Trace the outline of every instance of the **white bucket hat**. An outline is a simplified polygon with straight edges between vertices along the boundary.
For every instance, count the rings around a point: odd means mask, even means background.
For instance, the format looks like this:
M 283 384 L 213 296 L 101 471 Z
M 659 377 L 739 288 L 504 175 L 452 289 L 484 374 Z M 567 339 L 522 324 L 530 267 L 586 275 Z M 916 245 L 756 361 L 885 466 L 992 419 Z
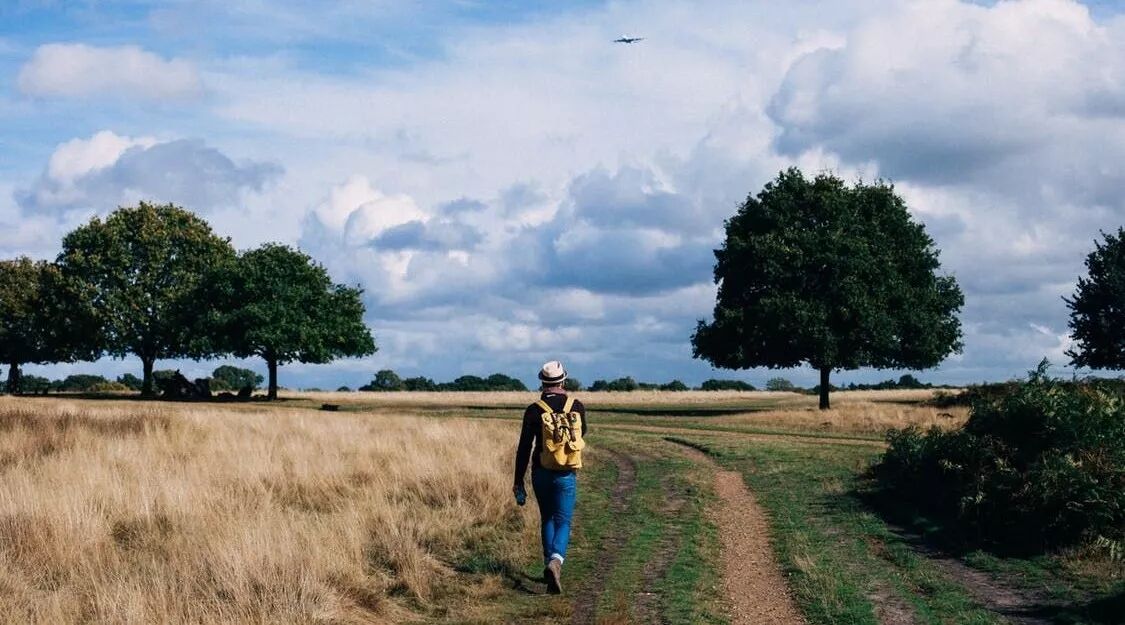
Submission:
M 567 377 L 567 373 L 563 365 L 560 361 L 550 361 L 543 364 L 538 375 L 541 382 L 545 385 L 556 385 L 562 383 Z

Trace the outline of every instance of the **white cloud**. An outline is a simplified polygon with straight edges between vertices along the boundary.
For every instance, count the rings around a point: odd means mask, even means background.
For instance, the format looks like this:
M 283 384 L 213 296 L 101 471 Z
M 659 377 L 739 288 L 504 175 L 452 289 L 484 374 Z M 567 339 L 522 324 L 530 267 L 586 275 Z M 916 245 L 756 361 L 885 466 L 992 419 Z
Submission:
M 323 226 L 339 234 L 351 245 L 364 245 L 389 228 L 417 220 L 428 219 L 428 214 L 419 209 L 413 199 L 403 194 L 388 196 L 372 187 L 370 180 L 361 175 L 354 175 L 342 184 L 332 189 L 329 198 L 314 209 L 313 214 Z
M 15 195 L 20 206 L 27 214 L 105 213 L 121 205 L 143 200 L 174 203 L 202 212 L 235 205 L 248 192 L 260 191 L 281 173 L 281 168 L 272 162 L 252 162 L 236 163 L 220 151 L 197 140 L 181 139 L 161 142 L 149 137 L 132 138 L 104 130 L 87 139 L 74 139 L 59 145 L 52 154 L 42 175 L 30 188 L 18 190 Z
M 40 46 L 18 72 L 17 85 L 22 94 L 40 97 L 80 97 L 105 95 L 163 100 L 195 97 L 202 93 L 202 84 L 198 70 L 192 63 L 181 59 L 166 59 L 136 46 L 99 47 L 78 43 L 54 43 Z
M 135 138 L 120 136 L 109 130 L 102 130 L 88 139 L 76 138 L 59 145 L 48 161 L 46 176 L 64 185 L 72 185 L 77 179 L 90 173 L 110 167 L 130 148 L 137 146 L 148 148 L 155 144 L 156 140 L 150 137 Z
M 369 362 L 435 377 L 534 367 L 553 339 L 564 357 L 583 364 L 586 379 L 651 371 L 653 379 L 711 375 L 706 365 L 691 360 L 688 336 L 715 301 L 710 269 L 724 218 L 782 168 L 795 164 L 810 172 L 832 169 L 846 178 L 890 176 L 942 250 L 943 266 L 957 276 L 966 292 L 966 355 L 950 361 L 941 374 L 964 381 L 1018 374 L 1064 349 L 1065 308 L 1059 298 L 1070 291 L 1099 228 L 1116 228 L 1125 217 L 1125 172 L 1125 20 L 1094 20 L 1082 5 L 1068 0 L 1018 0 L 1007 2 L 860 0 L 825 3 L 680 3 L 630 0 L 543 18 L 444 31 L 429 59 L 379 68 L 290 53 L 209 60 L 189 92 L 207 85 L 212 118 L 186 122 L 156 113 L 128 126 L 155 129 L 184 122 L 224 150 L 106 133 L 61 146 L 38 181 L 20 192 L 25 210 L 50 214 L 155 192 L 191 201 L 217 219 L 216 228 L 255 243 L 283 232 L 327 265 L 337 280 L 363 284 L 381 351 Z M 314 43 L 334 35 L 296 3 L 287 3 L 259 35 Z M 231 160 L 225 153 L 265 154 L 285 165 L 285 176 Z M 623 22 L 648 39 L 634 47 L 611 45 Z M 210 2 L 197 19 L 225 10 Z M 226 22 L 227 36 L 248 25 Z M 132 95 L 176 92 L 162 87 Z

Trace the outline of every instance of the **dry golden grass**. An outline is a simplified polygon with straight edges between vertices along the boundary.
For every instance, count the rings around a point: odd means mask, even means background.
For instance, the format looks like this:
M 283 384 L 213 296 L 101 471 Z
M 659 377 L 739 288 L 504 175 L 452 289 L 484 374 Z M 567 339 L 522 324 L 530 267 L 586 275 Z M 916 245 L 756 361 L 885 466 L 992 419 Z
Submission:
M 282 397 L 345 405 L 352 404 L 395 406 L 423 406 L 438 405 L 461 406 L 515 406 L 522 407 L 535 400 L 538 390 L 529 391 L 481 392 L 311 392 L 286 391 L 281 393 Z M 795 402 L 806 401 L 807 396 L 794 393 L 782 392 L 693 391 L 675 392 L 654 390 L 650 391 L 616 392 L 597 392 L 581 391 L 574 393 L 587 404 L 593 406 L 680 405 L 703 405 L 718 406 L 760 401 Z
M 769 403 L 790 406 L 816 406 L 818 398 L 813 395 L 789 392 L 753 391 L 681 391 L 638 390 L 630 392 L 580 391 L 575 393 L 589 406 L 701 406 L 720 407 L 736 405 Z M 537 390 L 517 392 L 318 392 L 281 391 L 281 397 L 344 405 L 355 404 L 382 406 L 425 406 L 438 405 L 461 406 L 524 406 L 533 401 Z M 919 402 L 932 398 L 937 390 L 893 390 L 889 391 L 840 391 L 832 393 L 832 403 L 877 402 Z
M 969 413 L 966 407 L 937 408 L 921 403 L 935 396 L 935 390 L 904 390 L 900 391 L 840 391 L 832 394 L 832 410 L 817 410 L 817 396 L 789 392 L 689 391 L 579 392 L 575 393 L 592 412 L 591 423 L 598 421 L 598 411 L 626 410 L 630 408 L 665 409 L 664 417 L 616 415 L 613 421 L 621 423 L 672 426 L 676 423 L 730 427 L 767 428 L 851 434 L 880 435 L 890 429 L 914 425 L 924 429 L 934 426 L 948 429 L 963 425 Z M 535 391 L 525 392 L 409 392 L 375 393 L 362 392 L 288 393 L 285 397 L 323 403 L 358 406 L 376 413 L 397 409 L 408 411 L 421 408 L 496 407 L 511 408 L 511 417 L 518 418 L 521 409 L 535 399 Z M 694 417 L 677 415 L 677 407 L 688 412 L 695 409 L 714 409 L 736 412 L 723 416 Z
M 525 546 L 537 540 L 531 507 L 514 508 L 510 495 L 510 457 L 516 433 L 513 424 L 244 408 L 236 411 L 193 404 L 146 405 L 134 402 L 0 399 L 0 621 L 36 623 L 395 623 L 473 600 L 472 593 L 498 593 L 499 579 L 480 578 L 473 584 L 458 583 L 451 564 L 467 543 L 494 540 L 502 532 L 514 533 L 509 554 L 502 545 L 496 557 L 520 565 Z
M 824 411 L 812 407 L 769 410 L 711 418 L 707 422 L 727 426 L 769 427 L 784 429 L 841 433 L 882 434 L 888 430 L 915 426 L 925 429 L 935 426 L 945 429 L 951 429 L 963 425 L 968 418 L 968 409 L 964 407 L 942 408 L 912 404 L 851 400 L 847 401 L 834 401 L 832 409 Z

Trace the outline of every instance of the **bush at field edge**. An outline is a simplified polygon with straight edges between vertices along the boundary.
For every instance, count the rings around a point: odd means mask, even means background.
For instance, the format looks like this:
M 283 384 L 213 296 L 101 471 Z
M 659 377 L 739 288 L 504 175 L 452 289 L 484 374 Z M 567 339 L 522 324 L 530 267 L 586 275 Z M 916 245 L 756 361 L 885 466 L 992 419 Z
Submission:
M 1009 386 L 1004 393 L 979 397 L 973 402 L 969 420 L 963 429 L 949 432 L 934 428 L 925 432 L 913 427 L 888 433 L 888 450 L 874 471 L 882 487 L 918 513 L 956 527 L 957 533 L 969 540 L 1004 551 L 1035 552 L 1092 541 L 1100 537 L 1114 541 L 1125 539 L 1125 394 L 1106 385 L 1060 382 L 1047 376 L 1044 364 L 1025 382 Z

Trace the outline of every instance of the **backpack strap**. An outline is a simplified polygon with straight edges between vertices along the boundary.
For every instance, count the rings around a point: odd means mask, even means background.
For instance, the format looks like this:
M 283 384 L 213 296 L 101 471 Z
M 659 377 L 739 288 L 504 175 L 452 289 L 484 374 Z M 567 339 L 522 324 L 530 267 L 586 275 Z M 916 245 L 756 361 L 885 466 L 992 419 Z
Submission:
M 535 403 L 546 413 L 552 413 L 555 411 L 543 400 L 539 400 Z
M 571 412 L 575 399 L 571 397 L 568 397 L 564 405 L 562 412 L 567 413 Z

